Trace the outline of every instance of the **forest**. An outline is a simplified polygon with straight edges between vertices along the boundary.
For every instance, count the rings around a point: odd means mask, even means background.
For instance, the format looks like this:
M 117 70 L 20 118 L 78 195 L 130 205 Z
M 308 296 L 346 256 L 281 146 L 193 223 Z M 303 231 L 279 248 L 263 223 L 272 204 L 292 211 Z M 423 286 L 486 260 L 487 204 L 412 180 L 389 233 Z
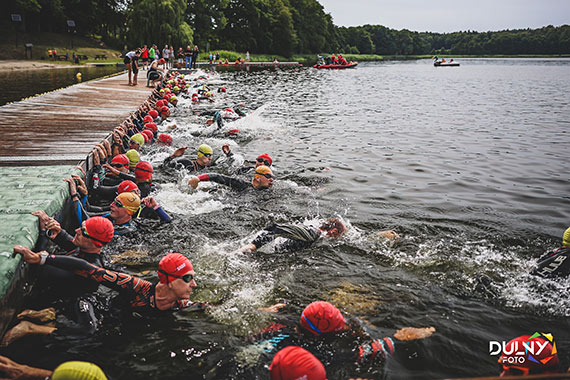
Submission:
M 107 44 L 118 49 L 139 47 L 144 44 L 169 45 L 180 47 L 197 44 L 201 50 L 218 49 L 287 56 L 294 54 L 329 53 L 392 55 L 492 55 L 570 54 L 570 25 L 548 26 L 537 29 L 525 29 L 479 32 L 466 30 L 449 33 L 438 33 L 391 29 L 381 25 L 366 25 L 354 27 L 341 27 L 334 25 L 333 19 L 317 0 L 14 0 L 2 2 L 0 29 L 16 28 L 29 33 L 54 32 L 98 37 Z M 12 21 L 11 14 L 20 14 L 21 22 Z

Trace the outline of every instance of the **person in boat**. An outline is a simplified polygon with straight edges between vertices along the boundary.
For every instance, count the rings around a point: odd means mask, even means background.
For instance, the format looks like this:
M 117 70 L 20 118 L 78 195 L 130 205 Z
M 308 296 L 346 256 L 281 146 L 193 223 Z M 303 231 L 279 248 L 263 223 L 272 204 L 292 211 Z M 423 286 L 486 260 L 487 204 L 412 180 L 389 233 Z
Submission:
M 562 242 L 562 247 L 556 249 L 544 255 L 538 259 L 536 266 L 531 272 L 531 274 L 541 277 L 546 278 L 567 277 L 570 273 L 570 228 L 567 228 L 563 235 Z
M 256 167 L 253 177 L 253 180 L 249 182 L 240 178 L 232 177 L 220 174 L 213 173 L 203 174 L 196 177 L 192 177 L 187 183 L 195 190 L 200 182 L 210 181 L 225 185 L 235 190 L 242 191 L 251 188 L 258 190 L 262 190 L 270 188 L 272 186 L 274 179 L 274 175 L 270 168 L 264 165 Z
M 240 250 L 244 253 L 254 252 L 263 246 L 279 237 L 288 239 L 277 248 L 278 251 L 296 251 L 307 247 L 324 238 L 337 238 L 343 235 L 346 230 L 346 226 L 337 218 L 330 218 L 321 224 L 318 228 L 295 225 L 288 225 L 272 224 L 268 226 L 250 243 Z

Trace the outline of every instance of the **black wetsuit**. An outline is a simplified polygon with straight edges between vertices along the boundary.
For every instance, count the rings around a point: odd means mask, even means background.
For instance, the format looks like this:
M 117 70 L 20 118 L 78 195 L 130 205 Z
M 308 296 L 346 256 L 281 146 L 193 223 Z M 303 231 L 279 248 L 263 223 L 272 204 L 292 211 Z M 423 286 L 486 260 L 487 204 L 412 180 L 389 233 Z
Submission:
M 241 179 L 220 174 L 210 173 L 204 174 L 199 176 L 201 181 L 209 181 L 218 183 L 224 185 L 228 186 L 235 190 L 241 191 L 245 190 L 249 188 L 253 188 L 251 182 Z
M 155 301 L 155 291 L 156 285 L 143 279 L 125 273 L 117 272 L 105 269 L 78 258 L 49 255 L 46 260 L 45 265 L 65 270 L 117 291 L 120 293 L 120 298 L 123 305 L 139 313 L 157 312 L 161 310 L 156 308 Z M 202 309 L 204 304 L 193 302 L 189 300 L 178 300 L 170 310 L 173 311 L 191 307 Z
M 162 165 L 164 167 L 168 167 L 178 169 L 185 169 L 191 172 L 197 172 L 207 167 L 203 166 L 198 163 L 197 160 L 181 159 L 173 160 L 175 159 L 169 156 L 165 160 Z
M 278 237 L 282 237 L 288 239 L 287 241 L 279 246 L 277 250 L 284 251 L 292 251 L 306 248 L 320 239 L 322 235 L 319 229 L 303 226 L 271 224 L 263 230 L 264 231 L 251 242 L 256 246 L 257 249 L 271 242 Z
M 76 275 L 68 271 L 54 267 L 38 267 L 38 277 L 44 285 L 39 287 L 43 289 L 45 284 L 49 285 L 50 290 L 48 293 L 55 294 L 59 297 L 76 297 L 83 294 L 93 292 L 98 288 L 98 284 L 88 279 Z M 103 267 L 103 262 L 101 254 L 84 252 L 72 242 L 73 237 L 62 229 L 60 233 L 52 240 L 58 247 L 65 251 L 61 256 L 76 257 L 82 259 L 91 264 Z M 47 244 L 48 239 L 45 232 L 40 233 L 40 238 L 37 246 L 42 251 Z
M 570 274 L 570 247 L 562 247 L 547 254 L 538 259 L 537 268 L 531 271 L 531 274 L 545 278 L 566 277 Z

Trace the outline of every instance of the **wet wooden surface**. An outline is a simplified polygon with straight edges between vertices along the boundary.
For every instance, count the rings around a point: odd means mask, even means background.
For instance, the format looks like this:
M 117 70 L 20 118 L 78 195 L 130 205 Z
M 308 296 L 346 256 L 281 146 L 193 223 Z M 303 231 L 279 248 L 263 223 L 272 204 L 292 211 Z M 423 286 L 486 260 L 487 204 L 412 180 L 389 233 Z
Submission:
M 153 89 L 145 87 L 146 81 L 143 74 L 137 86 L 128 86 L 127 73 L 112 77 L 83 83 L 26 100 L 17 102 L 0 107 L 0 166 L 74 164 L 84 159 L 94 146 L 98 143 L 142 104 L 150 95 Z

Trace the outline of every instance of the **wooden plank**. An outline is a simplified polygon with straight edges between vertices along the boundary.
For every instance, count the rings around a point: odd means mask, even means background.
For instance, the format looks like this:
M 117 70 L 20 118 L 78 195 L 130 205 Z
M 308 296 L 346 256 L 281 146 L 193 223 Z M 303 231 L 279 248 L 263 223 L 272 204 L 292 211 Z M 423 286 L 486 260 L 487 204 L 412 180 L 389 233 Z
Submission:
M 127 73 L 112 77 L 80 84 L 0 107 L 0 133 L 3 138 L 0 147 L 0 166 L 27 165 L 51 165 L 59 163 L 75 163 L 77 157 L 84 157 L 92 150 L 93 146 L 99 142 L 141 105 L 151 94 L 153 89 L 145 87 L 146 79 L 141 78 L 138 86 L 128 86 Z

